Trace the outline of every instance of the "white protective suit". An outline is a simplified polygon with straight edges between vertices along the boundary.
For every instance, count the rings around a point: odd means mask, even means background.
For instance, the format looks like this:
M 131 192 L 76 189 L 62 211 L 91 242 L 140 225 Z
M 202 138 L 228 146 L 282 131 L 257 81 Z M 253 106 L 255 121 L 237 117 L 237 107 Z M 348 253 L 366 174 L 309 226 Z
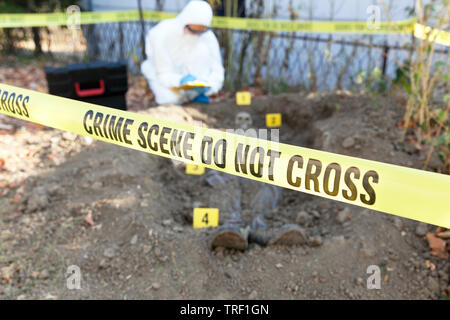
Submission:
M 147 58 L 141 65 L 141 71 L 147 79 L 158 104 L 180 104 L 194 98 L 196 94 L 192 91 L 186 91 L 174 92 L 171 87 L 180 86 L 180 81 L 185 75 L 190 74 L 211 85 L 211 89 L 205 95 L 210 95 L 219 91 L 222 87 L 224 79 L 224 71 L 218 42 L 213 32 L 209 30 L 200 35 L 193 35 L 184 31 L 184 27 L 189 24 L 194 24 L 210 26 L 213 14 L 210 5 L 204 1 L 192 1 L 187 4 L 179 15 L 172 19 L 163 20 L 151 29 L 146 36 L 145 47 Z

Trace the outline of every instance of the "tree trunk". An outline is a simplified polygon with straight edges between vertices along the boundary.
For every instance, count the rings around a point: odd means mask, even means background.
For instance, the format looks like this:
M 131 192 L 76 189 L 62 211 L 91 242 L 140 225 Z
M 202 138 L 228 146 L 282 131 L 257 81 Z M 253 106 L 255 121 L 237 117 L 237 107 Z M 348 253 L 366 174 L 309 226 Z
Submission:
M 33 39 L 35 45 L 34 54 L 35 56 L 40 55 L 43 53 L 41 45 L 40 30 L 40 28 L 38 27 L 32 27 Z

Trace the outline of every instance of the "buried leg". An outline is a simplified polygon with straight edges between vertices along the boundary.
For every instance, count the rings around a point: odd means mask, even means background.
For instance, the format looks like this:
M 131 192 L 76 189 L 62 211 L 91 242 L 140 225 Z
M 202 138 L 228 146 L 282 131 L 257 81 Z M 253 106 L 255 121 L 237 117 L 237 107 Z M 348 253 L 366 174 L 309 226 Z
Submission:
M 295 224 L 286 224 L 279 228 L 269 228 L 265 222 L 265 217 L 268 211 L 272 210 L 277 207 L 278 203 L 281 198 L 281 188 L 268 184 L 260 183 L 259 190 L 253 198 L 250 207 L 252 211 L 257 215 L 253 218 L 249 235 L 249 241 L 263 246 L 270 245 L 298 245 L 306 243 L 306 236 L 302 228 Z
M 224 223 L 216 229 L 212 236 L 210 243 L 210 247 L 212 250 L 217 247 L 221 247 L 239 250 L 245 250 L 248 245 L 247 239 L 248 235 L 248 229 L 243 228 L 243 223 L 241 217 L 241 196 L 238 177 L 236 177 L 215 171 L 210 171 L 206 177 L 206 181 L 214 190 L 213 195 L 210 199 L 212 203 L 216 203 L 219 208 L 220 220 Z

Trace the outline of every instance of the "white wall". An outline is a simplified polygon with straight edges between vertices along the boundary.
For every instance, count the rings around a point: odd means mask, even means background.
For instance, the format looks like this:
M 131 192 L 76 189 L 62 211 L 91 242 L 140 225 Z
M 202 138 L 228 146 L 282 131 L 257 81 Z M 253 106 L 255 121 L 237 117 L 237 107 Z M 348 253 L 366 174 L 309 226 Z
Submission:
M 130 0 L 126 1 L 122 0 L 91 0 L 92 6 L 93 11 L 105 11 L 132 10 L 138 8 L 137 0 Z M 164 11 L 173 12 L 179 12 L 189 0 L 163 0 L 164 4 Z M 142 0 L 142 5 L 143 9 L 148 10 L 156 10 L 156 0 Z
M 294 10 L 299 13 L 299 20 L 330 20 L 338 21 L 347 20 L 366 21 L 368 17 L 366 10 L 368 6 L 373 4 L 381 6 L 381 20 L 403 20 L 408 18 L 406 8 L 413 6 L 413 0 L 278 0 L 266 0 L 266 17 L 281 19 L 289 19 L 288 3 L 292 2 Z M 355 40 L 380 44 L 388 43 L 401 45 L 410 40 L 410 36 L 400 35 L 375 35 L 370 40 L 368 35 L 348 34 L 332 34 L 333 41 L 344 39 L 350 41 Z M 367 68 L 364 66 L 375 66 L 381 69 L 382 61 L 382 50 L 367 49 L 367 53 L 363 50 L 358 51 L 357 59 L 351 62 L 351 74 Z M 84 0 L 90 2 L 94 11 L 137 10 L 137 0 L 126 1 L 122 0 Z M 110 48 L 110 43 L 104 40 L 104 34 L 111 38 L 117 34 L 117 25 L 104 26 L 100 24 L 95 27 L 98 35 L 98 44 L 103 47 L 102 51 L 107 53 L 112 60 L 114 55 Z M 299 64 L 306 65 L 307 56 L 303 55 L 306 46 L 315 45 L 311 43 L 305 43 L 297 40 L 289 63 L 293 70 Z M 407 57 L 407 52 L 391 50 L 388 61 L 387 73 L 390 77 L 395 76 L 396 62 L 401 62 Z M 163 0 L 164 6 L 164 11 L 178 13 L 189 0 Z M 124 36 L 129 42 L 139 43 L 137 26 L 128 26 L 132 29 L 124 29 Z M 274 39 L 269 55 L 273 56 L 282 51 L 287 42 L 281 39 Z M 316 44 L 314 59 L 320 63 L 326 49 L 326 43 Z M 334 62 L 341 64 L 346 62 L 337 47 L 330 49 Z M 143 9 L 150 10 L 156 10 L 156 0 L 142 0 Z M 307 70 L 303 69 L 294 72 L 296 75 L 294 81 L 307 76 Z M 252 9 L 252 0 L 246 0 L 247 13 Z M 277 16 L 271 16 L 273 5 L 277 5 Z M 241 41 L 239 35 L 234 35 L 237 46 Z M 347 54 L 352 49 L 351 45 L 343 47 Z M 323 86 L 332 85 L 333 79 L 328 83 L 324 83 Z M 150 28 L 150 24 L 146 24 L 146 28 Z M 135 49 L 138 54 L 141 49 Z M 329 35 L 320 35 L 325 38 Z
M 300 12 L 300 19 L 329 20 L 332 14 L 335 20 L 365 20 L 367 16 L 366 9 L 369 5 L 376 4 L 382 6 L 382 21 L 387 19 L 386 11 L 391 15 L 391 19 L 396 20 L 407 19 L 406 15 L 405 8 L 413 5 L 414 0 L 332 0 L 292 0 L 294 10 Z M 83 0 L 86 1 L 91 1 L 93 11 L 108 11 L 137 9 L 137 0 L 131 0 L 127 1 L 121 0 Z M 289 14 L 288 10 L 289 0 L 266 0 L 266 14 L 270 15 L 272 11 L 271 9 L 274 5 L 278 5 L 278 14 L 275 18 L 284 19 L 289 19 Z M 179 12 L 189 0 L 163 0 L 164 4 L 164 10 L 171 12 Z M 142 5 L 144 9 L 151 10 L 156 10 L 156 0 L 142 0 Z M 246 0 L 246 8 L 251 8 L 251 0 Z

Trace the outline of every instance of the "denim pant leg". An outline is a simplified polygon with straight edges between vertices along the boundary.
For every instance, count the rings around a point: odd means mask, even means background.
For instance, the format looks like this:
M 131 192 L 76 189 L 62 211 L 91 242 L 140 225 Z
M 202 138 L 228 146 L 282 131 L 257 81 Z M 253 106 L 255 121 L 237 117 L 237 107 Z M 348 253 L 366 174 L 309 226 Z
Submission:
M 276 186 L 252 180 L 247 179 L 246 178 L 241 187 L 247 204 L 246 208 L 248 208 L 251 213 L 251 230 L 254 231 L 258 229 L 267 229 L 267 226 L 265 222 L 265 217 L 268 212 L 277 207 L 282 195 L 281 188 Z
M 212 188 L 209 200 L 210 205 L 219 208 L 219 219 L 222 224 L 241 224 L 241 191 L 239 185 L 239 178 L 235 176 L 213 170 L 212 170 L 207 173 L 205 178 L 208 185 Z

